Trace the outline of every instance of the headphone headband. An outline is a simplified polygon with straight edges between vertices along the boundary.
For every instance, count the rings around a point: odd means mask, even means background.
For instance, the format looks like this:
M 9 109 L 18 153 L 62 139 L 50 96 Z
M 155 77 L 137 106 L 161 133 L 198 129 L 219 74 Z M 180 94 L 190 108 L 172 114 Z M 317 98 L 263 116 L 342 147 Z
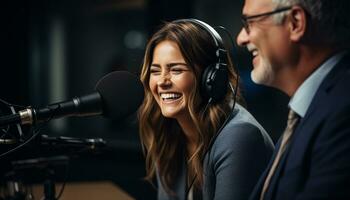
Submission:
M 217 48 L 216 55 L 219 59 L 223 59 L 226 60 L 225 55 L 226 57 L 226 52 L 225 48 L 223 44 L 223 41 L 220 35 L 213 27 L 206 23 L 200 20 L 192 18 L 187 18 L 189 19 L 182 19 L 174 20 L 173 23 L 184 22 L 189 22 L 193 23 L 206 30 L 210 35 L 212 37 L 215 44 Z
M 192 23 L 205 30 L 212 37 L 216 47 L 215 55 L 218 60 L 214 63 L 210 63 L 210 65 L 206 66 L 203 71 L 201 81 L 201 92 L 203 97 L 208 100 L 208 105 L 212 102 L 217 102 L 223 99 L 227 92 L 228 83 L 227 56 L 227 52 L 224 47 L 222 38 L 216 30 L 211 26 L 204 22 L 197 19 L 180 19 L 173 21 L 173 23 L 188 22 Z

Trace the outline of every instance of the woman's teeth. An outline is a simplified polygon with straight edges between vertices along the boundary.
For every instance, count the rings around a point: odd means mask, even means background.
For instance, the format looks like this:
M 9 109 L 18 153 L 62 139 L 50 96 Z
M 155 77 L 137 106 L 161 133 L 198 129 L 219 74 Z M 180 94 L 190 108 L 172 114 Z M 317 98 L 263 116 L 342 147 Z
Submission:
M 161 93 L 160 95 L 163 100 L 177 99 L 182 96 L 180 95 L 182 94 L 174 93 Z

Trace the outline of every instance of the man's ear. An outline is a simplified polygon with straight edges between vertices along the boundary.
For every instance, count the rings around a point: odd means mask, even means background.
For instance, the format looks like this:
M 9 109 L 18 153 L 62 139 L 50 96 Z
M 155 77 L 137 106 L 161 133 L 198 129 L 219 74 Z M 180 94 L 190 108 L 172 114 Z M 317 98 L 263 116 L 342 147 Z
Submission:
M 292 41 L 297 42 L 301 40 L 305 35 L 307 26 L 307 17 L 304 9 L 299 6 L 293 6 L 293 7 L 290 12 L 289 19 L 290 38 Z

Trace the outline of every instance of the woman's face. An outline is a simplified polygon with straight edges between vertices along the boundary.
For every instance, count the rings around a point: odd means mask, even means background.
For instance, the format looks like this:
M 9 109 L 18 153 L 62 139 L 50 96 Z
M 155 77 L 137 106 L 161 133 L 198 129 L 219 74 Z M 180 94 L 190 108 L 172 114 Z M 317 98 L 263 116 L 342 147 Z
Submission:
M 154 49 L 152 61 L 150 68 L 150 74 L 149 87 L 162 112 L 163 116 L 179 120 L 188 118 L 189 110 L 188 112 L 189 97 L 192 90 L 194 90 L 195 84 L 195 76 L 193 70 L 188 65 L 183 57 L 177 44 L 172 41 L 166 40 L 159 43 Z

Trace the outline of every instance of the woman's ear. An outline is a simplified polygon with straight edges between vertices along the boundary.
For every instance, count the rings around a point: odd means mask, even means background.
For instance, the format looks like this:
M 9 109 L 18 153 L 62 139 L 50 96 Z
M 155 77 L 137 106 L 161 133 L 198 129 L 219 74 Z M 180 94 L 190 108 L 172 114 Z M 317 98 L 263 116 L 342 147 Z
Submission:
M 289 19 L 290 39 L 295 42 L 297 42 L 301 40 L 305 35 L 307 26 L 307 17 L 304 9 L 299 6 L 293 6 L 290 12 Z

